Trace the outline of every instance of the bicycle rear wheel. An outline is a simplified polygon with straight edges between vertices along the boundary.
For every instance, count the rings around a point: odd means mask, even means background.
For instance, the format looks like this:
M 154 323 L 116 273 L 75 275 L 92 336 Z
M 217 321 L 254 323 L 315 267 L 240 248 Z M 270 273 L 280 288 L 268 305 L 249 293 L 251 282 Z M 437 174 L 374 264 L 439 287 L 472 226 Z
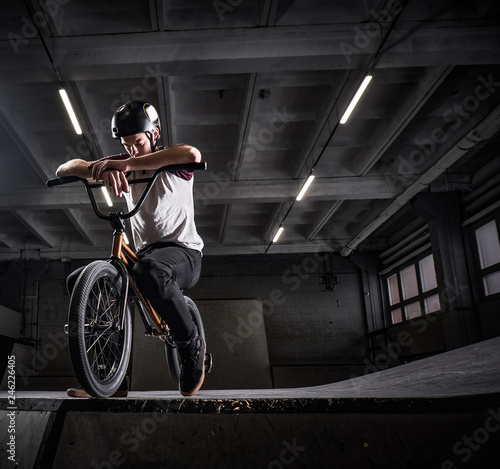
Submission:
M 121 297 L 121 290 L 122 280 L 116 268 L 107 261 L 95 261 L 88 265 L 79 276 L 73 290 L 70 302 L 68 335 L 71 358 L 76 375 L 82 387 L 92 396 L 99 398 L 106 398 L 116 392 L 125 377 L 130 357 L 132 330 L 132 324 L 130 311 L 127 304 L 123 315 L 123 303 Z
M 180 359 L 177 347 L 165 341 L 166 351 L 166 355 L 169 372 L 175 387 L 179 387 L 180 376 L 181 372 Z M 201 316 L 196 305 L 193 300 L 185 296 L 185 300 L 192 318 L 197 328 L 199 336 L 206 342 L 205 337 L 205 333 Z

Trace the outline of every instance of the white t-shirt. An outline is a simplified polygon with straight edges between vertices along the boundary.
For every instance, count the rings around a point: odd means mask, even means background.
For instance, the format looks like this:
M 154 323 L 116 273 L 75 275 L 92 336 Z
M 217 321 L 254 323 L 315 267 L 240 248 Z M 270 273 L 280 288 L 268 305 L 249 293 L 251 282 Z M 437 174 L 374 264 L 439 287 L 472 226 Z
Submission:
M 158 176 L 155 182 L 138 213 L 130 219 L 136 250 L 156 242 L 172 242 L 201 252 L 204 244 L 197 232 L 194 219 L 193 182 L 193 173 L 186 171 L 169 172 L 165 171 Z M 129 194 L 124 192 L 129 210 L 135 206 L 147 184 L 131 184 Z M 150 178 L 155 171 L 135 171 L 130 174 L 129 179 Z
M 165 171 L 158 176 L 138 213 L 130 219 L 134 243 L 137 250 L 145 246 L 158 242 L 172 242 L 201 252 L 204 245 L 202 238 L 198 235 L 194 219 L 193 182 L 193 171 Z M 130 193 L 124 193 L 129 211 L 135 207 L 147 183 L 140 184 L 130 184 Z M 155 170 L 145 171 L 132 171 L 128 176 L 128 180 L 148 178 L 154 174 Z M 113 159 L 123 159 L 128 158 L 129 154 L 120 154 L 107 157 Z

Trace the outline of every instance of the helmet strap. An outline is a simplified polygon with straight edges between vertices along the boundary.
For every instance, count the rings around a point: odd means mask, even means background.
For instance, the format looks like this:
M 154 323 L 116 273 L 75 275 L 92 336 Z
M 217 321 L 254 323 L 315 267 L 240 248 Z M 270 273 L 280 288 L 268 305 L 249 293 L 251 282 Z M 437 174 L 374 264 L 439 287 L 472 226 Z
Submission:
M 156 151 L 157 143 L 157 141 L 158 139 L 155 140 L 154 137 L 154 132 L 145 132 L 150 135 L 149 136 L 151 146 L 151 150 L 152 152 Z

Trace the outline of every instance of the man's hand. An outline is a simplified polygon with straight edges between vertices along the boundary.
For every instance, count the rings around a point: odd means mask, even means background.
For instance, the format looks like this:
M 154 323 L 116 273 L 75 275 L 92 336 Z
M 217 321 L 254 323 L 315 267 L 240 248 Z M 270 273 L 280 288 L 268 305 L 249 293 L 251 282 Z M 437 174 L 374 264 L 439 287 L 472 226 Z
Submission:
M 105 160 L 94 162 L 89 164 L 88 167 L 92 172 L 92 178 L 97 181 L 102 180 L 105 186 L 110 188 L 116 196 L 121 197 L 123 192 L 129 192 L 129 186 L 126 178 L 125 173 L 131 169 L 126 160 Z
M 105 186 L 111 189 L 116 196 L 121 197 L 123 192 L 130 192 L 129 186 L 124 172 L 113 170 L 108 170 L 103 173 L 101 178 Z
M 127 159 L 121 160 L 106 159 L 99 161 L 93 162 L 88 165 L 88 167 L 92 172 L 92 177 L 96 180 L 103 180 L 103 175 L 105 171 L 114 170 L 120 171 L 124 173 L 129 172 L 132 168 Z

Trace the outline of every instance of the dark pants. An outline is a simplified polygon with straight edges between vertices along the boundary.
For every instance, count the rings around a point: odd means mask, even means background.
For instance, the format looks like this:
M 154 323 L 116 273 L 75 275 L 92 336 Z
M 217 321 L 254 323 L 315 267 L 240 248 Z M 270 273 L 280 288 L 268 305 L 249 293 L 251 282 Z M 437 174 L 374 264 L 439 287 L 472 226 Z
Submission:
M 177 342 L 184 342 L 193 338 L 196 333 L 196 329 L 184 299 L 182 289 L 189 288 L 195 285 L 200 276 L 201 271 L 202 257 L 200 252 L 192 249 L 185 248 L 173 243 L 155 243 L 138 251 L 137 255 L 140 259 L 133 268 L 133 277 L 141 292 L 150 302 L 156 311 L 168 325 L 174 337 Z M 67 289 L 70 294 L 83 267 L 70 274 L 67 280 Z

